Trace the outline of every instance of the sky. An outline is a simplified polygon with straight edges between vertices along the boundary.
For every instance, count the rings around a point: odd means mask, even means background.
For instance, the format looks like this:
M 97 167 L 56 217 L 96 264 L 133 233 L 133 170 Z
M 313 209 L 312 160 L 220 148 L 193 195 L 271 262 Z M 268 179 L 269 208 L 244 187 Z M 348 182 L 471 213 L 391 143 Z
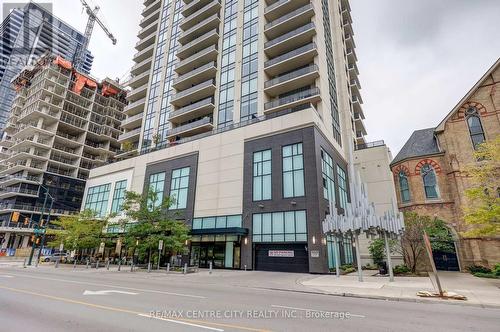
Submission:
M 369 141 L 384 139 L 395 156 L 414 130 L 436 126 L 500 56 L 500 0 L 351 0 L 354 33 L 366 123 Z M 90 49 L 95 57 L 92 74 L 97 77 L 123 78 L 133 64 L 132 59 L 139 29 L 140 14 L 143 8 L 143 0 L 87 0 L 91 5 L 96 4 L 101 7 L 100 16 L 118 40 L 117 46 L 113 46 L 102 30 L 96 24 L 90 44 Z M 83 32 L 87 19 L 79 0 L 47 0 L 38 2 L 53 2 L 54 14 Z

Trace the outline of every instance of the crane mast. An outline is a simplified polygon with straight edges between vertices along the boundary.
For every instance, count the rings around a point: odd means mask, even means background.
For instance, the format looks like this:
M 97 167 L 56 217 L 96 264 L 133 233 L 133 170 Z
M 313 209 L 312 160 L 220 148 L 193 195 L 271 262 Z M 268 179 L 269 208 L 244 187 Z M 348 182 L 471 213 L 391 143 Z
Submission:
M 84 0 L 80 0 L 88 16 L 89 16 L 84 34 L 85 38 L 84 42 L 80 45 L 78 50 L 76 53 L 74 61 L 75 68 L 82 69 L 85 59 L 85 53 L 88 47 L 93 30 L 96 21 L 98 24 L 112 42 L 114 46 L 117 41 L 113 34 L 109 30 L 106 26 L 97 16 L 100 9 L 97 5 L 92 9 L 88 3 Z

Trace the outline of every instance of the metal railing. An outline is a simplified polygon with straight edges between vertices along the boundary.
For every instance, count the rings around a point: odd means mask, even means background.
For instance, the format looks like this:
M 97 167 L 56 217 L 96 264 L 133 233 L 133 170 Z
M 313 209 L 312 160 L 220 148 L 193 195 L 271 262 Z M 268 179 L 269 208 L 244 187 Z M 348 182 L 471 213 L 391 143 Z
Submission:
M 140 134 L 141 128 L 137 128 L 133 130 L 122 134 L 119 136 L 119 140 L 121 140 L 129 138 L 135 135 Z
M 124 108 L 124 112 L 126 112 L 126 111 L 146 102 L 146 97 L 145 97 L 141 99 L 129 104 Z
M 139 113 L 130 117 L 128 117 L 124 120 L 123 120 L 121 124 L 122 126 L 129 123 L 137 120 L 138 119 L 142 119 L 143 117 L 143 112 Z
M 215 28 L 200 36 L 179 48 L 177 52 L 180 53 L 199 43 L 202 40 L 214 34 L 218 34 L 218 28 Z
M 269 41 L 264 44 L 264 48 L 268 48 L 282 42 L 283 41 L 288 39 L 303 32 L 310 30 L 315 29 L 315 26 L 313 22 L 307 24 L 289 32 L 282 35 Z
M 265 30 L 267 30 L 275 26 L 280 24 L 289 19 L 293 17 L 301 14 L 311 9 L 314 9 L 313 5 L 310 3 L 291 12 L 283 16 L 282 16 L 275 20 L 266 24 L 265 26 Z
M 360 150 L 375 147 L 384 146 L 385 144 L 384 140 L 378 140 L 378 141 L 356 144 L 355 149 L 356 150 Z
M 174 82 L 174 85 L 184 80 L 188 79 L 193 76 L 205 70 L 212 68 L 216 69 L 216 66 L 214 61 L 211 61 L 211 62 L 196 68 L 174 79 L 173 84 Z
M 282 98 L 265 103 L 264 109 L 266 110 L 270 109 L 291 103 L 314 96 L 321 94 L 319 88 L 315 87 L 310 89 L 302 91 Z
M 217 49 L 216 45 L 212 45 L 195 53 L 187 58 L 176 63 L 175 66 L 176 69 L 181 67 L 202 56 L 214 50 L 218 50 Z
M 169 135 L 172 136 L 179 133 L 207 124 L 210 124 L 212 120 L 210 117 L 205 117 L 201 119 L 175 128 L 174 128 L 170 130 Z
M 276 57 L 265 62 L 264 67 L 266 68 L 278 63 L 284 61 L 301 54 L 312 50 L 316 49 L 316 44 L 313 42 L 311 43 L 303 46 L 291 51 Z
M 317 65 L 313 64 L 310 65 L 299 69 L 280 76 L 274 78 L 270 80 L 265 82 L 265 88 L 267 88 L 277 84 L 291 80 L 298 77 L 303 76 L 307 74 L 319 71 L 319 69 Z
M 188 35 L 194 31 L 195 31 L 201 27 L 202 27 L 208 22 L 215 18 L 219 18 L 220 20 L 220 14 L 218 13 L 215 14 L 209 17 L 198 23 L 192 27 L 187 30 L 183 31 L 180 35 L 179 38 L 182 38 Z
M 179 92 L 172 96 L 172 101 L 174 101 L 186 96 L 194 92 L 203 88 L 208 87 L 212 85 L 215 85 L 215 81 L 214 79 L 210 79 L 185 90 Z
M 200 107 L 214 103 L 214 101 L 213 97 L 209 97 L 189 105 L 181 108 L 175 111 L 171 112 L 169 117 L 172 118 L 189 112 Z
M 5 193 L 3 192 L 12 193 L 17 193 L 33 195 L 38 195 L 38 190 L 33 190 L 25 188 L 13 187 L 15 188 L 10 187 L 6 187 L 4 188 L 0 188 L 0 193 Z

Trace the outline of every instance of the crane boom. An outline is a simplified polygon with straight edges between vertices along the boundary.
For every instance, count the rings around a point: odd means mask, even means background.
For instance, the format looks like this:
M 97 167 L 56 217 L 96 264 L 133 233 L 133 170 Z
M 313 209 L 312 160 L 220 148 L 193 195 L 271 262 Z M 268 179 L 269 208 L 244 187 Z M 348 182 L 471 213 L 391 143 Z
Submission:
M 90 6 L 85 0 L 80 0 L 82 5 L 86 12 L 89 17 L 87 23 L 84 36 L 85 36 L 85 40 L 80 46 L 75 56 L 74 62 L 76 69 L 81 69 L 83 65 L 85 57 L 85 51 L 87 50 L 90 40 L 94 26 L 96 22 L 110 39 L 114 46 L 117 42 L 117 40 L 102 21 L 98 18 L 97 14 L 100 8 L 97 5 L 93 10 Z

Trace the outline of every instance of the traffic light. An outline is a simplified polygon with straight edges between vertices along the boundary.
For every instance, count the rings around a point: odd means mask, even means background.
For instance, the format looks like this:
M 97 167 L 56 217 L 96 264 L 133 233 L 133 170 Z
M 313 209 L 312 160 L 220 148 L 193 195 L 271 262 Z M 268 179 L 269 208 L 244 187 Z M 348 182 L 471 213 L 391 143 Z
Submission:
M 19 220 L 20 213 L 16 211 L 12 213 L 12 216 L 11 220 L 12 222 L 16 222 L 16 224 Z

